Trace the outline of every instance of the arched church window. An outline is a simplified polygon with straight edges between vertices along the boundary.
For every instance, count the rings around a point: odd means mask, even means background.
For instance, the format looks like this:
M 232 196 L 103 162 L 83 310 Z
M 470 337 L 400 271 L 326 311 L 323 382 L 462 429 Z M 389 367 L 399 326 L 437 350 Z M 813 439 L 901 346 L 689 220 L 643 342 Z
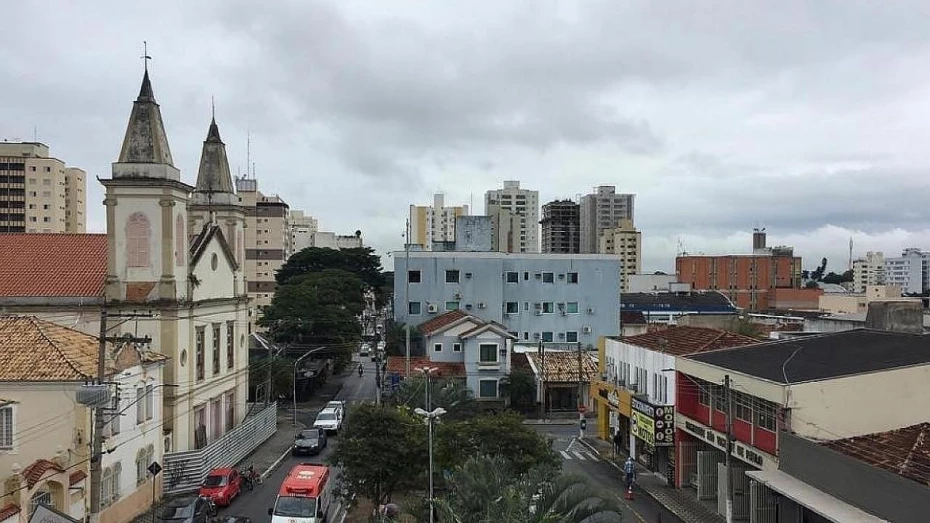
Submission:
M 151 238 L 151 226 L 147 217 L 141 212 L 136 212 L 129 217 L 126 224 L 126 253 L 127 263 L 129 267 L 148 267 L 151 263 L 151 254 L 150 250 Z
M 184 219 L 182 215 L 178 214 L 175 227 L 175 252 L 176 266 L 182 266 L 185 264 L 186 240 Z

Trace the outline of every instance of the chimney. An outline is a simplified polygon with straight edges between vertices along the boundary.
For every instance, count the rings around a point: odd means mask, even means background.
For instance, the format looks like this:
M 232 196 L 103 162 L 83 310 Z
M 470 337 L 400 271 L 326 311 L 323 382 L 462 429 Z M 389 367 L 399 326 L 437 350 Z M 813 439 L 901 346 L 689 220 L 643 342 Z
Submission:
M 869 303 L 866 321 L 866 328 L 893 332 L 915 334 L 924 334 L 922 303 L 918 300 L 900 301 L 874 301 Z

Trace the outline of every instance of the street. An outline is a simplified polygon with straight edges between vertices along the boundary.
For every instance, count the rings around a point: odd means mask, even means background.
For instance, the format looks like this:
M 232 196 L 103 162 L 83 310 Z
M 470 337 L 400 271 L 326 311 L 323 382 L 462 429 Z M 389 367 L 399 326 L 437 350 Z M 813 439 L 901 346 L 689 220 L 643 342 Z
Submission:
M 230 507 L 219 509 L 219 516 L 244 516 L 249 518 L 255 523 L 269 521 L 268 508 L 273 507 L 277 492 L 287 473 L 296 464 L 305 462 L 324 463 L 341 436 L 331 436 L 325 449 L 318 456 L 293 456 L 288 453 L 276 470 L 251 492 L 245 491 L 240 498 L 234 500 Z M 364 374 L 361 378 L 354 372 L 345 379 L 343 387 L 335 398 L 350 403 L 373 400 L 376 394 L 375 379 L 375 364 L 368 358 L 363 358 Z M 317 411 L 303 411 L 298 408 L 298 421 L 311 426 Z M 330 516 L 330 523 L 339 523 L 345 515 L 341 507 L 338 511 Z
M 658 521 L 665 523 L 682 523 L 679 519 L 662 507 L 654 500 L 642 491 L 636 491 L 634 501 L 625 500 L 625 487 L 621 472 L 583 444 L 578 441 L 578 426 L 573 425 L 535 425 L 536 430 L 554 439 L 553 448 L 562 458 L 564 472 L 584 475 L 589 478 L 592 484 L 606 491 L 620 501 L 624 507 L 623 514 L 627 521 L 643 523 L 654 523 Z

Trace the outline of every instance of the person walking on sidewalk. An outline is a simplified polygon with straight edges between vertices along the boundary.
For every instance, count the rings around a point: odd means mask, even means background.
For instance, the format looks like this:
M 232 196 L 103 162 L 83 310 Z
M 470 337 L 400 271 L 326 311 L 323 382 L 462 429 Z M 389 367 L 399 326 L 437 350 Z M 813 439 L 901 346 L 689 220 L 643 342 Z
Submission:
M 624 472 L 628 489 L 631 488 L 635 480 L 636 471 L 635 464 L 632 457 L 628 457 L 623 467 Z
M 619 429 L 617 429 L 614 435 L 613 440 L 613 447 L 614 457 L 618 456 L 620 452 L 621 447 L 622 439 L 621 433 Z

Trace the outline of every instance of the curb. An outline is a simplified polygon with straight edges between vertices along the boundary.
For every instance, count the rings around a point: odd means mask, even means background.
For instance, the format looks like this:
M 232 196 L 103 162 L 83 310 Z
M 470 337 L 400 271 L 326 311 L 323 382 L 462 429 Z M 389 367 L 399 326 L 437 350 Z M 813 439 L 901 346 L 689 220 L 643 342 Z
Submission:
M 286 459 L 291 452 L 291 449 L 289 448 L 271 465 L 260 475 L 260 479 L 263 481 L 274 472 L 279 465 Z
M 527 425 L 550 426 L 550 425 L 565 426 L 577 425 L 579 420 L 575 419 L 573 420 L 552 420 L 548 421 L 532 420 L 523 420 L 523 424 Z
M 689 519 L 686 514 L 682 514 L 678 511 L 664 504 L 649 491 L 641 487 L 640 490 L 650 497 L 654 501 L 682 521 L 688 521 Z M 577 440 L 601 457 L 603 457 L 600 451 L 593 445 L 582 439 Z M 623 474 L 623 469 L 612 460 L 608 458 L 604 459 L 612 466 Z

